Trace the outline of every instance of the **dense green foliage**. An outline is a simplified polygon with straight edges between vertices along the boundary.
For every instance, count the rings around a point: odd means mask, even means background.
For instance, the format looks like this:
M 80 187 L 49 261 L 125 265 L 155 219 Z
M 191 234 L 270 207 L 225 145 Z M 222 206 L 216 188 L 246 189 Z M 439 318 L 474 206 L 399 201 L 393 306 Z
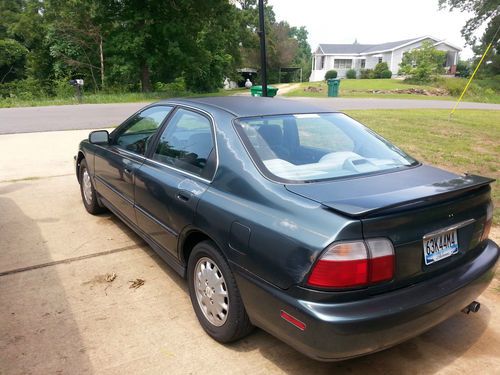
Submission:
M 406 75 L 408 80 L 422 83 L 429 82 L 435 79 L 444 72 L 443 65 L 446 58 L 446 52 L 437 50 L 430 41 L 424 41 L 419 49 L 414 49 L 404 53 L 400 67 L 400 74 Z
M 470 76 L 471 72 L 471 67 L 469 62 L 467 61 L 465 61 L 459 60 L 456 67 L 456 71 L 455 75 L 458 77 L 467 78 Z
M 0 97 L 23 97 L 52 96 L 65 97 L 73 95 L 69 79 L 84 78 L 86 92 L 134 92 L 138 91 L 193 92 L 212 92 L 221 87 L 225 77 L 240 79 L 237 68 L 260 68 L 257 0 L 162 0 L 0 0 Z M 272 7 L 266 4 L 267 37 L 270 80 L 278 81 L 278 67 L 296 66 L 304 69 L 304 78 L 309 76 L 311 55 L 305 27 L 291 27 L 287 22 L 276 22 Z
M 392 72 L 389 70 L 388 65 L 386 62 L 379 62 L 375 67 L 373 71 L 373 74 L 374 78 L 384 78 L 384 79 L 393 77 L 392 76 Z
M 346 78 L 349 79 L 356 79 L 356 75 L 357 76 L 356 70 L 352 69 L 349 69 L 346 73 Z
M 360 72 L 360 79 L 371 79 L 375 78 L 375 75 L 373 69 L 361 69 Z
M 499 35 L 500 23 L 500 17 L 499 4 L 498 0 L 439 0 L 439 4 L 441 8 L 448 8 L 452 10 L 456 9 L 461 11 L 470 13 L 472 16 L 466 23 L 462 29 L 462 35 L 473 49 L 476 55 L 475 60 L 473 65 L 476 66 L 480 58 L 490 43 L 493 45 L 488 54 L 487 58 L 488 64 L 482 65 L 477 74 L 483 77 L 491 77 L 500 75 L 500 39 Z M 476 36 L 476 31 L 482 27 L 485 27 L 483 34 L 479 39 Z
M 330 70 L 325 73 L 325 80 L 332 79 L 338 78 L 337 77 L 338 74 L 336 70 Z

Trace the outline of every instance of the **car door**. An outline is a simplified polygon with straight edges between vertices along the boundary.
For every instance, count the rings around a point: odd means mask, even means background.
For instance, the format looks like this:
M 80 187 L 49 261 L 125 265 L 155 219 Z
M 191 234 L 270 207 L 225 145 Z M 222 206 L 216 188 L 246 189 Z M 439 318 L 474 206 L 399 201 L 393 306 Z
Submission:
M 141 229 L 162 248 L 176 256 L 178 236 L 182 229 L 193 222 L 197 204 L 200 197 L 207 188 L 216 170 L 217 158 L 212 120 L 207 114 L 182 107 L 178 107 L 168 120 L 150 153 L 136 173 L 135 186 L 135 198 L 137 222 Z
M 95 187 L 99 194 L 120 213 L 135 224 L 136 222 L 134 207 L 134 174 L 143 162 L 145 153 L 155 134 L 171 110 L 172 106 L 158 105 L 143 110 L 134 115 L 112 133 L 110 139 L 110 144 L 96 149 L 94 165 L 95 175 Z

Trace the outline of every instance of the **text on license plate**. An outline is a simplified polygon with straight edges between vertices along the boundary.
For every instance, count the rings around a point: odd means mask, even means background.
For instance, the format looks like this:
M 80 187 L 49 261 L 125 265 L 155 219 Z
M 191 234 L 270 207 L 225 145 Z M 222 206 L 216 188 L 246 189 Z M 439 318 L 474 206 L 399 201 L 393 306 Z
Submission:
M 432 264 L 440 260 L 448 257 L 457 253 L 459 248 L 458 247 L 457 230 L 452 230 L 450 231 L 444 232 L 428 237 L 424 237 L 423 244 L 423 248 L 425 264 L 428 265 Z

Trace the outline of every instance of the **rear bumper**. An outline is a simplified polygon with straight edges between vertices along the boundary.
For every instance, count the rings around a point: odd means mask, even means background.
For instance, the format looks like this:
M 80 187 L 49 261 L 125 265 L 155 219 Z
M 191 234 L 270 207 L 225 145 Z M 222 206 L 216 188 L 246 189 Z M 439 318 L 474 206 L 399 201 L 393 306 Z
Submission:
M 408 287 L 357 301 L 337 303 L 316 303 L 293 298 L 287 292 L 239 272 L 235 272 L 244 303 L 252 322 L 312 358 L 325 361 L 339 360 L 366 354 L 384 349 L 416 336 L 445 320 L 462 309 L 475 299 L 486 289 L 493 277 L 499 255 L 499 247 L 492 241 L 488 241 L 487 245 L 479 255 L 467 264 L 427 281 Z M 280 310 L 285 311 L 306 324 L 306 329 L 302 331 L 280 317 Z

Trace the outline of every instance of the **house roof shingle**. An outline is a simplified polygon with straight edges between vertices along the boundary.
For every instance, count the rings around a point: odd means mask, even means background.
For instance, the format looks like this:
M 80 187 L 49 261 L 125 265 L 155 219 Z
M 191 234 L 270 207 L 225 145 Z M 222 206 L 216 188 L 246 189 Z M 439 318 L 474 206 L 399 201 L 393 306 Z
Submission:
M 415 38 L 396 41 L 378 44 L 321 44 L 319 45 L 322 51 L 326 54 L 352 54 L 369 53 L 373 52 L 389 50 L 404 44 L 408 43 L 422 39 L 422 37 Z M 439 40 L 435 40 L 436 42 Z M 428 38 L 431 39 L 435 38 Z

